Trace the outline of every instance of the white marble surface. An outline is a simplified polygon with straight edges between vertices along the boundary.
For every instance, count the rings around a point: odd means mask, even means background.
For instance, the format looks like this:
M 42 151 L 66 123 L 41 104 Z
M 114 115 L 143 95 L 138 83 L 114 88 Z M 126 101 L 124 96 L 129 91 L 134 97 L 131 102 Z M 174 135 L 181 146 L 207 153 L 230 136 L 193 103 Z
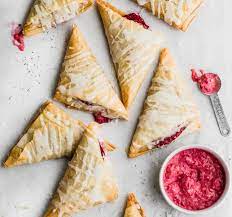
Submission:
M 164 159 L 171 151 L 180 146 L 192 143 L 209 144 L 223 156 L 232 167 L 229 159 L 232 151 L 231 137 L 227 138 L 220 136 L 208 98 L 199 93 L 195 85 L 191 82 L 189 69 L 193 67 L 201 67 L 219 73 L 222 79 L 222 88 L 219 94 L 230 124 L 232 125 L 232 107 L 231 90 L 232 77 L 231 50 L 232 46 L 231 39 L 232 34 L 230 21 L 232 17 L 230 10 L 232 2 L 228 0 L 224 1 L 208 0 L 202 8 L 199 16 L 190 28 L 188 32 L 184 33 L 175 30 L 158 20 L 129 0 L 119 1 L 114 0 L 114 4 L 127 12 L 140 11 L 143 16 L 152 29 L 157 29 L 163 32 L 166 37 L 169 46 L 184 77 L 193 91 L 194 96 L 201 109 L 203 127 L 200 133 L 183 138 L 167 148 L 143 156 L 132 160 L 128 159 L 125 151 L 130 142 L 152 73 L 148 77 L 140 92 L 132 109 L 129 122 L 110 123 L 103 127 L 105 136 L 118 146 L 118 151 L 112 154 L 112 159 L 120 188 L 119 199 L 113 204 L 106 204 L 81 213 L 74 216 L 91 217 L 119 217 L 123 216 L 123 210 L 127 193 L 132 191 L 136 193 L 146 211 L 148 217 L 182 217 L 187 216 L 173 210 L 165 202 L 159 192 L 158 179 L 159 168 Z M 0 159 L 1 163 L 35 111 L 45 100 L 51 98 L 55 86 L 64 52 L 66 42 L 72 23 L 77 23 L 105 71 L 117 88 L 116 78 L 109 54 L 107 44 L 99 16 L 95 7 L 91 9 L 77 18 L 46 33 L 26 40 L 26 50 L 22 53 L 12 46 L 10 39 L 10 23 L 14 21 L 20 23 L 22 22 L 32 1 L 24 0 L 13 1 L 1 0 L 0 5 L 0 65 L 1 69 L 0 78 Z M 23 166 L 11 169 L 0 168 L 0 217 L 38 217 L 42 215 L 57 184 L 64 171 L 67 161 L 61 159 L 28 166 Z M 212 212 L 201 216 L 214 217 L 230 217 L 232 212 L 231 193 L 219 208 Z M 72 115 L 87 122 L 93 120 L 89 114 L 67 110 Z

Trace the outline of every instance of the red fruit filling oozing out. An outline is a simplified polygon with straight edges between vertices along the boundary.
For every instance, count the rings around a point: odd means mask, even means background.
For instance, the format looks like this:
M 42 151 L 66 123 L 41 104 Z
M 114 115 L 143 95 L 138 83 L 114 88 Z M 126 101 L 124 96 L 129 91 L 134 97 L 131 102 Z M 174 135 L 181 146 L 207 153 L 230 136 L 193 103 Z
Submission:
M 200 89 L 202 93 L 209 95 L 213 94 L 218 92 L 221 86 L 221 82 L 219 77 L 217 74 L 213 73 L 207 73 L 203 70 L 201 70 L 197 71 L 193 69 L 191 70 L 192 74 L 192 80 L 195 82 L 197 82 Z
M 103 158 L 107 157 L 106 156 L 106 153 L 104 145 L 105 144 L 101 141 L 99 141 L 100 151 Z
M 94 119 L 96 122 L 100 124 L 107 123 L 111 121 L 112 121 L 112 119 L 105 117 L 100 113 L 102 112 L 95 112 L 94 114 L 93 112 Z M 85 104 L 89 106 L 93 106 L 95 105 L 87 101 L 81 100 L 80 99 L 78 100 Z
M 174 141 L 176 138 L 180 136 L 182 132 L 186 129 L 186 127 L 182 127 L 181 129 L 174 134 L 170 136 L 165 138 L 156 144 L 155 147 L 159 148 L 160 147 L 167 145 Z
M 133 21 L 138 23 L 144 27 L 145 29 L 149 29 L 149 27 L 145 22 L 144 20 L 139 14 L 135 13 L 131 13 L 124 16 L 124 17 L 128 19 L 129 20 L 133 20 Z
M 12 42 L 14 46 L 18 47 L 18 48 L 20 51 L 24 51 L 25 47 L 24 40 L 23 29 L 21 24 L 12 24 L 12 28 L 11 32 Z
M 112 119 L 102 116 L 100 112 L 96 113 L 93 114 L 94 118 L 95 121 L 100 124 L 107 123 L 112 121 Z

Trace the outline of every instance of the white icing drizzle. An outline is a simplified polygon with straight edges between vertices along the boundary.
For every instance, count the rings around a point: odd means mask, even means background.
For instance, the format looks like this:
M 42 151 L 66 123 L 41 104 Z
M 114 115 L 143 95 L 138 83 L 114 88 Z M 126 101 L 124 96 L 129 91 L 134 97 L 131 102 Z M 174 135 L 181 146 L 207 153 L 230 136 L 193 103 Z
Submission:
M 112 165 L 108 159 L 103 159 L 101 155 L 99 143 L 98 139 L 92 130 L 87 129 L 74 155 L 73 159 L 69 162 L 67 170 L 64 177 L 61 181 L 58 188 L 57 193 L 59 199 L 55 196 L 51 203 L 53 208 L 59 210 L 58 216 L 61 217 L 72 214 L 81 210 L 83 210 L 98 204 L 107 202 L 107 199 L 103 190 L 107 191 L 107 185 L 113 186 L 117 187 L 113 176 L 112 175 Z
M 138 4 L 141 5 L 145 5 L 149 0 L 137 0 Z
M 133 21 L 129 21 L 111 10 L 107 8 L 106 11 L 108 14 L 110 24 L 106 30 L 108 33 L 108 39 L 110 46 L 111 53 L 114 63 L 116 67 L 117 73 L 118 78 L 122 92 L 125 87 L 129 93 L 137 93 L 139 87 L 151 65 L 157 58 L 160 50 L 160 46 L 163 41 L 162 37 L 159 33 L 155 33 L 151 31 L 144 28 Z
M 150 0 L 152 13 L 155 14 L 155 0 Z M 162 7 L 160 7 L 161 5 L 162 4 L 158 4 L 158 10 L 160 13 L 160 8 Z
M 183 81 L 178 77 L 178 73 L 175 67 L 170 67 L 160 64 L 154 77 L 145 102 L 143 114 L 140 117 L 139 121 L 133 140 L 133 144 L 134 148 L 140 148 L 144 146 L 148 147 L 150 149 L 154 148 L 154 143 L 161 141 L 165 138 L 175 134 L 178 130 L 182 127 L 188 126 L 193 120 L 199 119 L 199 112 L 196 106 L 193 102 L 191 98 L 188 91 L 183 84 Z M 168 77 L 161 76 L 160 77 L 160 73 L 166 73 Z
M 67 89 L 67 84 L 64 90 L 63 86 L 59 86 L 58 89 L 63 92 L 60 93 L 71 96 L 75 96 L 78 94 L 87 96 L 85 100 L 89 102 L 93 102 L 95 101 L 96 93 L 102 95 L 103 99 L 104 100 L 109 100 L 109 105 L 113 100 L 114 102 L 114 98 L 108 99 L 104 98 L 108 95 L 104 94 L 106 90 L 106 86 L 100 85 L 101 83 L 105 81 L 105 77 L 102 71 L 100 66 L 98 65 L 96 61 L 93 61 L 93 57 L 90 51 L 83 51 L 80 53 L 76 53 L 75 56 L 70 59 L 66 60 L 63 64 L 64 70 L 65 75 L 70 79 L 69 87 Z M 84 88 L 88 86 L 88 89 Z M 91 88 L 93 91 L 89 91 Z
M 159 18 L 161 18 L 163 16 L 164 21 L 170 24 L 171 26 L 174 22 L 176 25 L 180 25 L 193 8 L 193 5 L 199 0 L 137 0 L 138 4 L 142 6 L 148 3 L 150 3 L 152 13 L 158 17 Z
M 17 146 L 23 149 L 23 155 L 27 162 L 24 163 L 33 163 L 54 158 L 57 158 L 66 156 L 70 156 L 74 149 L 81 136 L 84 129 L 83 126 L 79 125 L 79 122 L 65 116 L 57 111 L 56 113 L 53 113 L 52 110 L 45 108 L 36 120 L 28 131 L 20 140 Z M 52 104 L 47 106 L 53 106 Z
M 38 25 L 40 24 L 44 30 L 54 27 L 58 24 L 62 23 L 71 19 L 75 17 L 79 12 L 79 11 L 82 6 L 82 4 L 86 4 L 86 1 L 72 0 L 64 0 L 60 1 L 56 0 L 36 0 L 36 1 L 34 5 L 34 15 L 30 20 L 33 24 Z
M 117 95 L 114 91 L 110 83 L 106 77 L 102 69 L 97 62 L 90 49 L 80 49 L 80 51 L 71 56 L 66 57 L 63 66 L 61 76 L 69 79 L 68 83 L 58 85 L 58 89 L 62 95 L 67 96 L 67 103 L 76 108 L 83 109 L 92 112 L 100 112 L 103 116 L 111 118 L 116 118 L 121 117 L 121 114 L 126 112 L 122 104 Z M 89 105 L 84 102 L 90 103 Z

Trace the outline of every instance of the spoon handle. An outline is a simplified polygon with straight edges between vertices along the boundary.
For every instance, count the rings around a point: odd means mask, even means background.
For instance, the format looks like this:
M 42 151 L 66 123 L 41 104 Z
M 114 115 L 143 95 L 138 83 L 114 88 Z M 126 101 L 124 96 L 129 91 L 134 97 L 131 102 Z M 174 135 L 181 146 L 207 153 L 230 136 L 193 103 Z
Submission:
M 222 106 L 219 99 L 218 94 L 214 94 L 209 96 L 211 101 L 212 106 L 214 111 L 218 126 L 219 126 L 219 129 L 222 136 L 228 136 L 230 133 L 231 132 L 230 127 L 225 116 Z

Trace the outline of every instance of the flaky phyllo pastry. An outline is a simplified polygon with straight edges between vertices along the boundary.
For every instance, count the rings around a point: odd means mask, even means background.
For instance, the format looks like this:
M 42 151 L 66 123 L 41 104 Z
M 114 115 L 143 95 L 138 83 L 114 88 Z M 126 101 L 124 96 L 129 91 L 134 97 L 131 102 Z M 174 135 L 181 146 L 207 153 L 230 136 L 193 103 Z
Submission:
M 203 2 L 205 0 L 135 0 L 138 4 L 144 7 L 148 10 L 152 12 L 156 17 L 163 20 L 170 25 L 176 28 L 181 30 L 186 31 L 188 27 L 191 23 L 197 14 L 198 10 L 200 6 Z
M 107 122 L 111 119 L 120 118 L 127 119 L 128 117 L 127 112 L 119 98 L 113 88 L 110 82 L 107 78 L 102 69 L 97 62 L 95 57 L 90 49 L 87 44 L 78 28 L 74 25 L 72 32 L 71 37 L 69 41 L 61 71 L 60 78 L 58 85 L 54 98 L 59 101 L 72 108 L 88 111 L 94 114 L 95 120 L 100 123 Z
M 80 142 L 69 164 L 64 176 L 60 182 L 57 190 L 50 204 L 44 217 L 67 217 L 73 214 L 100 204 L 113 201 L 118 198 L 118 189 L 112 170 L 112 166 L 109 157 L 106 152 L 104 142 L 98 137 L 99 125 L 96 123 L 91 123 L 86 129 Z
M 144 154 L 150 150 L 159 148 L 172 142 L 179 137 L 190 133 L 199 129 L 200 125 L 199 110 L 192 100 L 191 95 L 185 84 L 179 76 L 179 73 L 168 49 L 163 49 L 160 55 L 159 64 L 154 76 L 145 101 L 143 111 L 139 118 L 139 122 L 132 141 L 129 152 L 129 157 L 135 157 Z
M 160 50 L 160 45 L 163 40 L 160 34 L 144 28 L 142 25 L 134 21 L 127 19 L 124 12 L 120 11 L 108 3 L 101 0 L 97 0 L 99 10 L 103 23 L 111 54 L 114 64 L 120 86 L 122 99 L 125 106 L 128 109 L 133 102 L 144 80 L 152 65 L 157 61 Z
M 145 217 L 145 214 L 143 209 L 138 202 L 134 194 L 132 193 L 131 192 L 128 196 L 127 201 L 124 217 Z
M 86 127 L 81 121 L 75 120 L 54 104 L 50 102 L 46 102 L 40 109 L 39 113 L 34 119 L 31 125 L 30 125 L 20 139 L 18 143 L 14 146 L 4 164 L 5 167 L 11 167 L 26 164 L 36 163 L 41 161 L 46 160 L 54 159 L 64 157 L 71 157 Z M 114 146 L 107 142 L 107 149 L 112 150 L 114 149 Z
M 29 36 L 37 34 L 42 32 L 53 27 L 55 27 L 59 24 L 67 21 L 73 18 L 77 15 L 83 12 L 93 4 L 93 0 L 35 0 L 24 25 L 23 30 L 25 36 Z

